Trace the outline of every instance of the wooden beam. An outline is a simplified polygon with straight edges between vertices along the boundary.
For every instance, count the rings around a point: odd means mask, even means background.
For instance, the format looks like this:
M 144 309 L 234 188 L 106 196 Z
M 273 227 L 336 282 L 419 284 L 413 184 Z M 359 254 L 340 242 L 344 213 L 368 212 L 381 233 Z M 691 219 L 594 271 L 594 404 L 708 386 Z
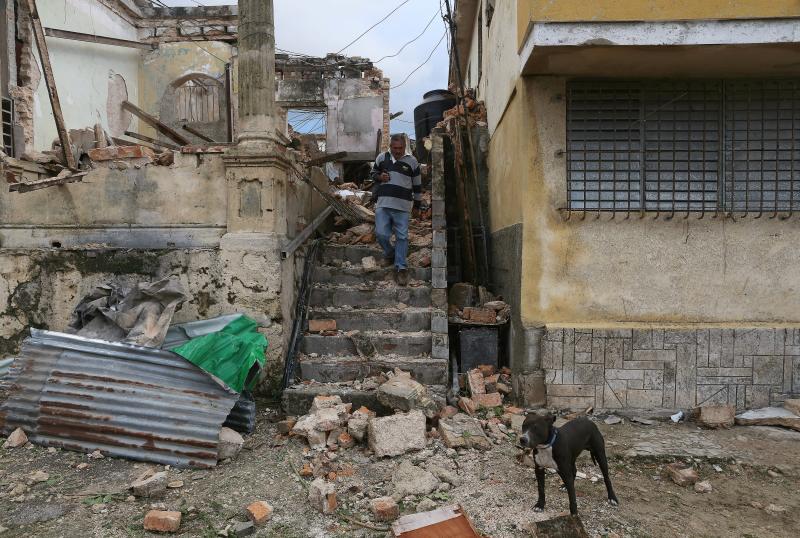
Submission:
M 71 146 L 63 115 L 50 60 L 44 33 L 35 0 L 25 0 L 31 17 L 34 36 L 42 65 L 42 69 L 50 100 L 58 134 L 67 167 L 72 170 L 77 171 L 77 164 Z
M 311 235 L 334 211 L 333 207 L 327 206 L 306 228 L 285 247 L 281 251 L 281 258 L 286 259 L 294 253 Z
M 343 159 L 343 158 L 347 157 L 348 153 L 349 152 L 344 151 L 330 154 L 310 160 L 304 163 L 308 166 L 318 166 L 325 163 Z
M 159 147 L 176 151 L 180 151 L 181 147 L 172 144 L 154 139 L 145 135 L 130 131 L 125 131 L 124 134 L 129 137 L 141 141 L 146 142 Z
M 48 28 L 44 28 L 45 35 L 51 37 L 100 44 L 116 46 L 149 50 L 157 49 L 158 45 L 151 44 L 128 40 L 70 31 Z
M 211 143 L 217 143 L 216 141 L 197 130 L 193 128 L 188 125 L 184 124 L 182 127 L 184 130 L 196 136 L 202 140 Z
M 123 109 L 127 110 L 137 116 L 145 122 L 153 127 L 157 130 L 182 146 L 190 144 L 190 141 L 179 133 L 159 120 L 128 101 L 123 101 L 122 105 Z
M 58 176 L 30 182 L 22 182 L 14 183 L 9 186 L 9 192 L 15 192 L 24 193 L 49 187 L 63 185 L 69 183 L 78 182 L 82 181 L 83 177 L 89 173 L 88 171 L 81 172 Z
M 111 140 L 113 144 L 113 145 L 124 146 L 133 146 L 138 145 L 138 143 L 127 140 L 117 137 L 112 137 Z

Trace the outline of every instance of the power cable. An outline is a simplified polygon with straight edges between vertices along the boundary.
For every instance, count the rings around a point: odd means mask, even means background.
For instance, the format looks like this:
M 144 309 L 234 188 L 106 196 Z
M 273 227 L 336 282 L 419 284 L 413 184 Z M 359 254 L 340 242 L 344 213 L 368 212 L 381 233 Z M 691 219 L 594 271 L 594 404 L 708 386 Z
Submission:
M 361 34 L 352 41 L 336 52 L 337 55 L 358 41 L 373 29 L 379 25 L 387 19 L 398 10 L 411 0 L 404 0 L 401 4 L 396 7 L 384 17 L 380 20 L 371 26 Z
M 442 42 L 447 34 L 447 30 L 445 30 L 441 37 L 433 49 L 428 56 L 425 61 L 424 61 L 408 74 L 404 80 L 398 84 L 390 87 L 391 90 L 395 89 L 402 86 L 404 84 L 421 68 L 429 62 L 433 55 L 439 47 Z
M 423 36 L 427 31 L 430 27 L 436 17 L 438 13 L 435 12 L 421 33 L 413 39 L 404 44 L 395 54 L 385 56 L 373 62 L 375 64 L 376 64 L 386 59 L 395 57 L 399 55 L 407 46 L 413 43 Z

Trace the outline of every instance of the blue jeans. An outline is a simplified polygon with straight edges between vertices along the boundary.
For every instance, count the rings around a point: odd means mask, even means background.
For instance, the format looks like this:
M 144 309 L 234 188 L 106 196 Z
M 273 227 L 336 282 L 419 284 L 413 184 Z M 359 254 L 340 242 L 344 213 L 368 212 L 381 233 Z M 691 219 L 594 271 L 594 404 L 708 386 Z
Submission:
M 410 213 L 405 211 L 388 208 L 377 208 L 375 212 L 375 227 L 377 240 L 383 250 L 385 258 L 390 259 L 394 259 L 394 264 L 397 269 L 407 269 L 407 264 L 406 260 L 408 249 L 408 233 Z M 395 244 L 392 246 L 391 239 L 392 232 L 394 232 L 395 238 Z

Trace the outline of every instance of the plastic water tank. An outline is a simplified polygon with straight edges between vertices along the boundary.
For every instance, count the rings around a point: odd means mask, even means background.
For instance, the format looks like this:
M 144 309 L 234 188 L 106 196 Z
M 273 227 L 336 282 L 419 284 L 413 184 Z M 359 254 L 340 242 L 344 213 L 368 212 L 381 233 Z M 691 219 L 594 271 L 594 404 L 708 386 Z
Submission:
M 457 103 L 457 99 L 455 95 L 447 90 L 438 89 L 426 92 L 423 96 L 423 102 L 414 109 L 415 132 L 417 143 L 417 156 L 420 161 L 425 161 L 427 157 L 427 153 L 422 143 L 423 138 L 427 137 L 435 126 L 443 119 L 445 111 L 454 107 Z

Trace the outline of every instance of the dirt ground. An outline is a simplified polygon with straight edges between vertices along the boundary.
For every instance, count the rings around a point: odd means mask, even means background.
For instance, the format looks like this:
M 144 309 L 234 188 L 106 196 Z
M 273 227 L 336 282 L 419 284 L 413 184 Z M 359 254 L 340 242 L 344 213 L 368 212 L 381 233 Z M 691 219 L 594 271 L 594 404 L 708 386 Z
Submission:
M 533 470 L 518 463 L 512 438 L 494 445 L 490 452 L 448 450 L 438 439 L 431 439 L 426 450 L 391 459 L 377 460 L 360 447 L 336 452 L 338 514 L 324 517 L 313 509 L 306 498 L 310 478 L 301 478 L 297 472 L 308 458 L 304 440 L 276 438 L 277 411 L 260 410 L 257 433 L 246 438 L 245 448 L 235 460 L 208 471 L 169 469 L 170 481 L 183 481 L 182 487 L 168 490 L 163 499 L 131 499 L 126 488 L 149 465 L 115 458 L 92 459 L 83 454 L 31 446 L 0 450 L 0 528 L 1 538 L 21 536 L 62 537 L 150 537 L 142 528 L 143 516 L 153 506 L 184 512 L 180 536 L 211 537 L 245 518 L 242 507 L 255 500 L 265 500 L 275 508 L 274 517 L 255 534 L 262 537 L 388 536 L 386 530 L 375 530 L 352 523 L 355 519 L 377 528 L 386 528 L 370 518 L 369 499 L 393 493 L 392 472 L 406 459 L 425 469 L 442 468 L 450 472 L 435 492 L 424 497 L 406 497 L 400 503 L 402 513 L 414 513 L 421 502 L 425 508 L 461 503 L 481 533 L 497 538 L 528 536 L 530 522 L 546 519 L 568 510 L 567 499 L 556 476 L 548 475 L 546 512 L 533 512 L 536 497 Z M 610 426 L 596 418 L 607 443 L 612 478 L 621 506 L 614 508 L 607 504 L 603 483 L 587 454 L 580 456 L 579 469 L 587 478 L 578 480 L 579 512 L 590 535 L 605 537 L 691 537 L 712 536 L 763 537 L 800 536 L 800 483 L 800 432 L 764 427 L 738 427 L 722 431 L 701 430 L 691 424 L 658 423 L 649 427 L 629 422 Z M 697 494 L 692 487 L 679 487 L 661 473 L 666 463 L 683 460 L 696 468 L 702 480 L 710 481 L 714 491 Z M 45 482 L 32 484 L 28 478 L 38 470 L 49 474 Z

